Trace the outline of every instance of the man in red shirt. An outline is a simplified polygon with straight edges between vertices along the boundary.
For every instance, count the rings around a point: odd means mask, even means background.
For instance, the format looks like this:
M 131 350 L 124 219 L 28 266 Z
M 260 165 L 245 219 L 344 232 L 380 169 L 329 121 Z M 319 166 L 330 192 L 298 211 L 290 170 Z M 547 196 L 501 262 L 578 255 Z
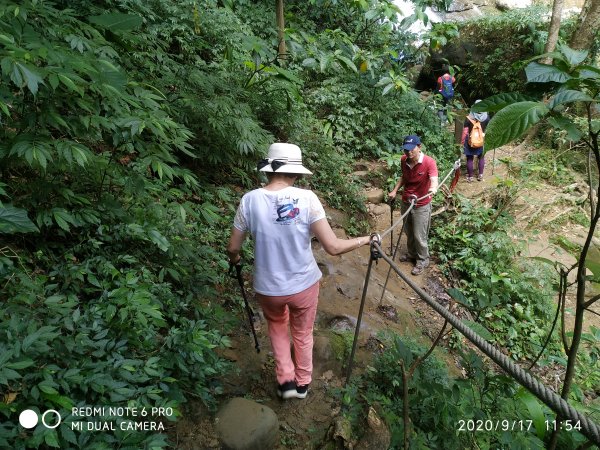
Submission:
M 402 146 L 405 154 L 401 157 L 401 164 L 402 176 L 392 191 L 388 194 L 390 199 L 394 199 L 398 191 L 402 186 L 402 203 L 401 210 L 403 215 L 411 205 L 411 198 L 418 198 L 417 203 L 405 218 L 405 230 L 407 238 L 407 254 L 401 256 L 399 261 L 410 261 L 416 264 L 410 273 L 417 275 L 421 274 L 425 268 L 429 266 L 428 235 L 431 216 L 431 200 L 438 187 L 438 172 L 436 163 L 434 159 L 421 152 L 421 141 L 418 135 L 410 135 L 405 137 Z

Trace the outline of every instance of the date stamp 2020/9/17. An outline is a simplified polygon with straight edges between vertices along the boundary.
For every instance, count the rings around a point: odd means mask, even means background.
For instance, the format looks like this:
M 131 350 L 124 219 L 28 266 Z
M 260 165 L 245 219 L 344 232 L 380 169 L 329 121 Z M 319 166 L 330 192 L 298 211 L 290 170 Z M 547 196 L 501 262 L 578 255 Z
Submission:
M 461 419 L 457 422 L 458 432 L 480 432 L 503 431 L 530 431 L 533 425 L 533 420 L 494 419 Z M 568 431 L 577 430 L 581 430 L 581 426 L 579 421 L 566 420 L 561 422 L 553 420 L 544 420 L 545 431 L 553 431 L 559 429 Z
M 529 431 L 533 426 L 533 421 L 531 420 L 494 419 L 462 419 L 457 421 L 458 431 L 461 432 L 480 432 L 503 431 Z

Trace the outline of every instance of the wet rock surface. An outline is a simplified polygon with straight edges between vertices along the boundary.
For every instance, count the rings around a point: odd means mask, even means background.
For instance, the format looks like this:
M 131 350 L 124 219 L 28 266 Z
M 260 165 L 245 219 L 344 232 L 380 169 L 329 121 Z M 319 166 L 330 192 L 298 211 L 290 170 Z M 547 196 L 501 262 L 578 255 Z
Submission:
M 253 401 L 242 398 L 232 398 L 218 413 L 216 419 L 216 428 L 223 450 L 267 450 L 276 448 L 278 444 L 278 435 L 279 425 L 277 416 L 271 408 Z

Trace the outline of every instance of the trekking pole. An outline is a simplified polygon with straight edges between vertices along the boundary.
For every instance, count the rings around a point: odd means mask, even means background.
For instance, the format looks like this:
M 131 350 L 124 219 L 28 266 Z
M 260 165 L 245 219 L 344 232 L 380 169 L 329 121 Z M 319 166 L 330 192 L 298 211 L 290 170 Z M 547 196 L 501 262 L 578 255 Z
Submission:
M 356 326 L 352 347 L 347 366 L 345 386 L 349 384 L 352 371 L 355 353 L 357 348 L 360 329 L 363 313 L 370 277 L 373 261 L 377 262 L 377 260 L 382 257 L 380 253 L 374 246 L 374 242 L 381 243 L 381 238 L 379 234 L 373 233 L 370 237 L 370 257 L 367 269 L 361 300 Z
M 240 261 L 236 264 L 230 263 L 229 271 L 229 275 L 234 278 L 237 278 L 245 305 L 245 309 L 247 313 L 251 328 L 255 343 L 255 348 L 258 354 L 260 352 L 260 348 L 256 333 L 254 326 L 254 313 L 249 304 L 246 294 L 243 282 L 242 273 L 242 265 Z M 235 265 L 236 274 L 232 273 Z
M 394 208 L 395 204 L 395 198 L 391 198 L 393 199 L 390 199 L 390 227 L 392 228 L 394 224 L 393 217 Z M 394 239 L 393 236 L 393 228 L 390 235 L 390 255 L 394 255 L 393 248 Z

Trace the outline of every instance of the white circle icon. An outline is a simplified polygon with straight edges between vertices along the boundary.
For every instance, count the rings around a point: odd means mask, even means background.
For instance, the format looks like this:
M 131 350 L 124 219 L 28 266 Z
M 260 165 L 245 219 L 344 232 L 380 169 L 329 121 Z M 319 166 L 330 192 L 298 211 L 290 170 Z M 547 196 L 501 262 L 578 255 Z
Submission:
M 28 409 L 21 412 L 19 416 L 19 422 L 21 426 L 27 429 L 30 429 L 36 426 L 38 422 L 38 416 L 36 412 L 30 409 Z
M 48 409 L 50 410 L 45 411 L 42 416 L 42 422 L 45 427 L 51 429 L 58 427 L 61 422 L 61 416 L 58 412 L 58 411 L 52 409 Z M 57 418 L 56 424 L 52 425 L 48 425 L 46 422 L 46 415 L 51 412 L 55 414 Z M 36 423 L 37 421 L 37 415 L 36 417 Z

